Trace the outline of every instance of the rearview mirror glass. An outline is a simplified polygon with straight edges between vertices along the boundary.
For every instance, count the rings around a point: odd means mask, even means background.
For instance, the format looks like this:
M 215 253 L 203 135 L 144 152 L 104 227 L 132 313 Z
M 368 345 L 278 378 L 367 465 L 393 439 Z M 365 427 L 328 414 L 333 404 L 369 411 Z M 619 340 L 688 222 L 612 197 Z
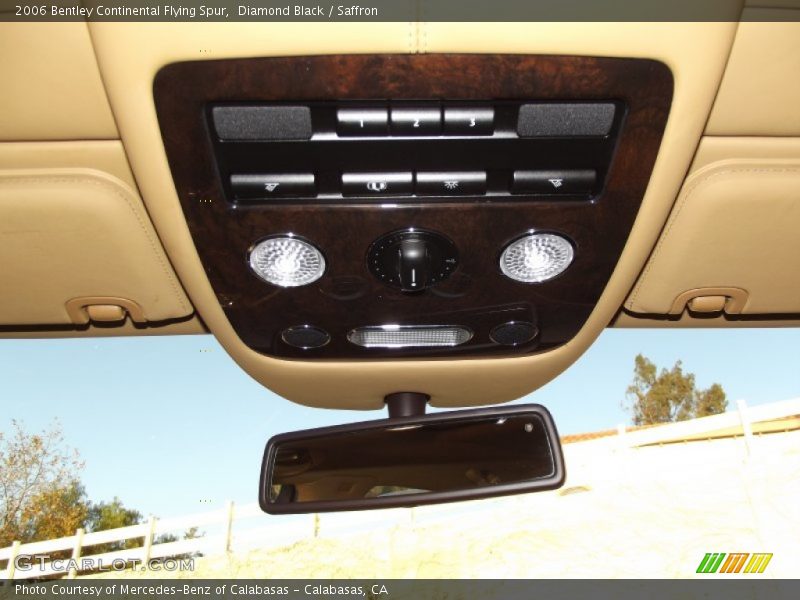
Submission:
M 520 406 L 448 412 L 419 416 L 387 419 L 281 434 L 268 441 L 263 462 L 259 496 L 262 509 L 269 513 L 302 513 L 419 505 L 560 488 L 565 477 L 560 442 L 551 416 L 545 408 L 537 405 Z

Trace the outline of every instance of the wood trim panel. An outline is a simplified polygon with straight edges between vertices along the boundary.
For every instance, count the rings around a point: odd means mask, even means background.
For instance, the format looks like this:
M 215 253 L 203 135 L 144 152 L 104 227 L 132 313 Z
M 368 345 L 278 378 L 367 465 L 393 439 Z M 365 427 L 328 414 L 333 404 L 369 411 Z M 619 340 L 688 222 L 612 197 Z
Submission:
M 242 59 L 178 63 L 164 67 L 157 75 L 154 86 L 156 107 L 172 174 L 189 228 L 211 283 L 235 331 L 248 346 L 267 355 L 304 358 L 351 358 L 421 356 L 517 355 L 552 348 L 569 340 L 584 324 L 611 275 L 636 217 L 659 147 L 672 97 L 672 76 L 667 66 L 653 60 L 556 56 L 444 55 L 361 55 Z M 377 205 L 288 204 L 233 208 L 224 198 L 205 114 L 209 103 L 350 100 L 356 99 L 560 100 L 617 100 L 628 108 L 603 192 L 593 202 L 538 201 L 405 203 L 389 210 Z M 386 232 L 411 226 L 437 230 L 456 242 L 462 259 L 451 279 L 421 294 L 406 295 L 382 285 L 367 272 L 365 253 L 371 242 Z M 248 247 L 263 237 L 289 232 L 305 237 L 323 249 L 330 268 L 317 284 L 284 290 L 265 285 L 248 270 L 246 259 Z M 497 261 L 503 246 L 530 228 L 559 231 L 572 239 L 577 249 L 575 262 L 563 275 L 545 284 L 524 286 L 501 275 Z M 351 327 L 388 323 L 466 324 L 476 332 L 472 342 L 455 350 L 430 352 L 363 349 L 348 343 L 344 337 Z M 513 348 L 492 344 L 487 333 L 496 324 L 525 317 L 537 321 L 541 334 L 535 343 Z M 331 331 L 332 343 L 313 352 L 296 350 L 278 341 L 283 328 L 308 322 Z

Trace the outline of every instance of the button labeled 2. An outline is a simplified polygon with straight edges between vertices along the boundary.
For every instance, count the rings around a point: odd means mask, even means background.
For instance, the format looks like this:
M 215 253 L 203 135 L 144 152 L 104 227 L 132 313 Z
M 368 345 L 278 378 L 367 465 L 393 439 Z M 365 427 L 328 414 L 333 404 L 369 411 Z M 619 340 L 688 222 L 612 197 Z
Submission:
M 406 136 L 420 136 L 439 135 L 441 132 L 441 123 L 442 119 L 441 110 L 438 106 L 436 107 L 393 107 L 391 110 L 391 135 Z

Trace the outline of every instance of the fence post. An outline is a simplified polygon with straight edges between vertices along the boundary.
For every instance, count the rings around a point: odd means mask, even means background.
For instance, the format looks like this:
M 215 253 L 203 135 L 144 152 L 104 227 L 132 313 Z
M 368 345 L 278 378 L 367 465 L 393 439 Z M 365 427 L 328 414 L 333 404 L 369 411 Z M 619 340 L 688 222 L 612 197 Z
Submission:
M 737 407 L 743 432 L 743 438 L 747 454 L 750 455 L 752 451 L 752 441 L 753 437 L 751 423 L 748 412 L 746 400 L 742 399 L 737 401 Z
M 8 560 L 7 570 L 6 572 L 8 580 L 12 580 L 14 577 L 16 566 L 16 559 L 19 554 L 19 550 L 21 543 L 20 541 L 13 541 L 11 548 L 11 553 Z
M 627 427 L 623 424 L 617 424 L 617 449 L 622 450 L 626 449 L 629 445 L 629 441 L 627 437 Z
M 234 502 L 229 500 L 227 503 L 227 507 L 226 526 L 224 540 L 224 552 L 228 553 L 232 551 L 232 530 L 234 518 Z
M 143 550 L 143 561 L 145 568 L 150 560 L 151 556 L 152 546 L 153 544 L 157 520 L 155 516 L 151 515 L 148 521 L 148 532 L 145 536 Z
M 68 579 L 74 579 L 77 575 L 77 570 L 76 565 L 81 556 L 82 545 L 84 533 L 84 528 L 77 528 L 75 535 L 75 543 L 73 547 L 72 558 L 73 563 L 70 568 L 68 575 Z

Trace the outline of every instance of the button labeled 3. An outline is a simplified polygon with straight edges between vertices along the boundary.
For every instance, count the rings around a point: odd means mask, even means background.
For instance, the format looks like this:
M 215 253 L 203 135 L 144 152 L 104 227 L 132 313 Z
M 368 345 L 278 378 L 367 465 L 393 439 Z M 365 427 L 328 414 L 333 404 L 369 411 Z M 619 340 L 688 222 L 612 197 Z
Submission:
M 491 107 L 456 107 L 454 108 L 445 108 L 444 115 L 444 130 L 446 135 L 492 135 L 494 128 L 494 109 Z

